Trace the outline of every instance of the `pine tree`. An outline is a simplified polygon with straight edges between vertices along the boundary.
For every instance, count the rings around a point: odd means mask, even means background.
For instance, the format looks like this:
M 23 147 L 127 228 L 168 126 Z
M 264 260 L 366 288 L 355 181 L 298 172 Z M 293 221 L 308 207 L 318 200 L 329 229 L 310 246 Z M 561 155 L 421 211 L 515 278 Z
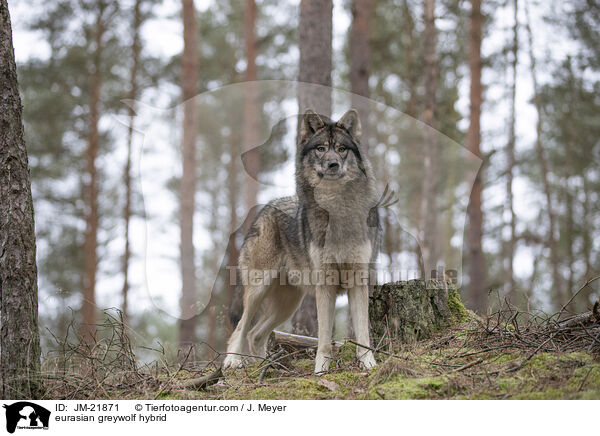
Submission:
M 469 286 L 468 295 L 475 310 L 482 312 L 487 308 L 485 298 L 486 292 L 486 272 L 484 255 L 482 249 L 483 224 L 482 201 L 483 184 L 482 179 L 482 170 L 480 170 L 475 179 L 471 193 L 468 211 L 467 246 L 467 256 L 469 276 Z M 469 46 L 470 86 L 470 104 L 469 127 L 466 138 L 468 149 L 477 156 L 482 156 L 480 147 L 481 139 L 480 122 L 483 93 L 481 79 L 482 69 L 481 48 L 482 38 L 483 16 L 481 10 L 481 0 L 472 0 Z
M 369 88 L 369 77 L 371 50 L 370 45 L 370 33 L 371 19 L 373 12 L 373 0 L 353 0 L 352 5 L 352 23 L 350 28 L 349 37 L 350 87 L 352 93 L 355 94 L 352 98 L 352 107 L 357 109 L 361 122 L 362 142 L 368 152 L 369 126 L 369 120 L 370 106 L 368 102 L 355 96 L 369 97 L 370 93 Z
M 38 295 L 34 214 L 27 151 L 23 137 L 22 110 L 18 86 L 10 17 L 6 0 L 0 0 L 0 96 L 0 189 L 0 385 L 0 397 L 7 399 L 37 398 L 40 394 L 40 387 L 34 379 L 40 370 L 40 342 L 38 328 Z
M 40 218 L 36 224 L 39 256 L 38 262 L 40 294 L 55 306 L 41 312 L 45 323 L 56 336 L 64 336 L 72 319 L 72 313 L 54 308 L 82 306 L 84 275 L 89 293 L 90 275 L 98 261 L 106 267 L 117 259 L 105 255 L 108 251 L 105 243 L 113 237 L 111 229 L 116 227 L 116 220 L 121 218 L 115 208 L 114 180 L 105 177 L 111 159 L 104 159 L 112 150 L 116 142 L 101 121 L 109 114 L 123 111 L 122 99 L 127 96 L 127 80 L 120 65 L 126 48 L 121 43 L 120 25 L 122 15 L 117 2 L 89 0 L 85 2 L 63 0 L 47 4 L 45 14 L 33 16 L 27 27 L 40 33 L 48 44 L 51 55 L 43 58 L 32 57 L 19 67 L 20 81 L 24 105 L 25 138 L 28 145 L 31 164 L 32 189 Z M 94 159 L 97 200 L 96 206 L 98 236 L 96 246 L 96 262 L 84 252 L 86 219 L 90 224 L 90 174 L 88 165 L 92 107 L 94 100 L 98 103 L 95 114 L 99 121 L 97 132 L 97 155 L 103 159 Z M 96 57 L 97 22 L 100 8 L 104 8 L 101 56 Z M 88 297 L 85 312 L 95 314 L 96 309 Z M 93 75 L 101 79 L 99 91 L 91 84 Z M 91 328 L 80 333 L 91 333 L 95 321 L 85 321 Z M 98 91 L 98 98 L 91 98 L 94 88 Z M 54 343 L 46 334 L 42 339 Z M 77 314 L 83 321 L 83 311 Z M 119 190 L 123 182 L 119 179 Z
M 300 39 L 299 81 L 331 87 L 332 61 L 332 10 L 333 6 L 331 0 L 302 0 L 300 4 L 300 16 L 299 29 Z M 306 295 L 291 322 L 296 333 L 313 336 L 317 335 L 316 301 L 314 296 Z M 331 93 L 325 89 L 302 89 L 298 96 L 298 102 L 299 114 L 303 114 L 309 107 L 320 115 L 331 116 Z
M 255 83 L 257 76 L 256 55 L 257 57 L 256 25 L 257 9 L 255 0 L 246 0 L 246 4 L 244 12 L 244 32 L 246 67 L 244 80 L 247 82 L 244 87 L 244 114 L 243 137 L 243 145 L 244 151 L 250 150 L 257 146 L 258 136 L 258 107 L 257 84 Z M 256 152 L 251 152 L 246 154 L 245 202 L 248 214 L 247 224 L 253 222 L 256 209 L 258 192 L 259 188 L 258 176 L 260 169 L 260 154 Z
M 530 72 L 533 84 L 533 91 L 534 95 L 533 100 L 537 114 L 535 147 L 540 167 L 544 193 L 546 200 L 546 210 L 549 226 L 547 236 L 547 243 L 550 250 L 550 263 L 553 282 L 552 286 L 554 291 L 554 301 L 556 306 L 560 307 L 565 301 L 559 269 L 559 260 L 558 245 L 556 239 L 556 217 L 553 198 L 549 178 L 550 169 L 548 163 L 545 150 L 542 142 L 543 126 L 543 111 L 540 99 L 540 87 L 537 73 L 536 60 L 533 49 L 533 33 L 531 29 L 528 4 L 526 0 L 524 7 L 526 15 L 525 27 L 528 39 L 528 47 L 530 63 Z
M 93 50 L 89 79 L 89 113 L 87 141 L 85 175 L 86 181 L 84 190 L 85 214 L 85 232 L 83 248 L 83 274 L 80 336 L 83 341 L 91 342 L 95 338 L 96 320 L 96 290 L 98 259 L 99 195 L 99 186 L 97 160 L 100 150 L 100 142 L 99 121 L 101 114 L 101 89 L 103 82 L 103 52 L 105 48 L 105 34 L 117 7 L 117 3 L 100 0 L 90 5 L 95 18 L 93 34 Z
M 139 96 L 139 78 L 138 78 L 140 66 L 141 40 L 140 32 L 144 17 L 142 11 L 143 0 L 136 0 L 133 9 L 133 15 L 131 55 L 130 86 L 128 97 L 130 101 L 129 114 L 129 120 L 127 140 L 127 150 L 126 161 L 124 169 L 125 202 L 123 211 L 124 227 L 124 237 L 125 241 L 124 246 L 122 271 L 123 273 L 123 282 L 122 295 L 123 299 L 122 308 L 122 314 L 124 322 L 127 323 L 129 314 L 128 305 L 128 296 L 130 287 L 129 278 L 129 269 L 131 256 L 130 239 L 130 224 L 132 213 L 132 177 L 131 173 L 133 140 L 133 135 L 135 123 L 135 101 Z
M 198 36 L 196 16 L 196 11 L 193 0 L 182 0 L 182 10 L 184 46 L 181 62 L 181 77 L 182 97 L 184 110 L 182 152 L 182 166 L 183 170 L 180 185 L 180 255 L 182 286 L 180 331 L 180 347 L 189 347 L 196 342 L 196 321 L 195 304 L 197 300 L 196 290 L 195 253 L 193 239 L 193 226 L 195 207 L 196 173 L 196 161 L 197 115 L 195 97 L 198 91 Z
M 423 121 L 433 129 L 425 129 L 425 135 L 424 153 L 422 197 L 422 243 L 423 261 L 425 268 L 426 278 L 430 278 L 433 271 L 437 270 L 437 264 L 440 252 L 439 245 L 439 232 L 437 190 L 439 161 L 437 132 L 433 130 L 437 125 L 436 119 L 437 93 L 439 74 L 439 67 L 437 55 L 437 31 L 435 21 L 435 0 L 424 0 L 424 18 L 425 26 L 423 38 L 423 56 L 425 61 L 424 74 L 424 85 L 425 89 Z
M 514 300 L 516 291 L 515 277 L 513 265 L 514 261 L 516 240 L 516 217 L 514 207 L 513 186 L 515 166 L 516 124 L 516 101 L 517 79 L 517 71 L 519 47 L 519 41 L 518 0 L 513 0 L 513 29 L 511 70 L 510 107 L 509 136 L 507 146 L 506 193 L 506 209 L 509 215 L 509 228 L 510 232 L 508 241 L 506 243 L 506 252 L 504 261 L 506 265 L 506 283 L 505 290 L 508 296 Z

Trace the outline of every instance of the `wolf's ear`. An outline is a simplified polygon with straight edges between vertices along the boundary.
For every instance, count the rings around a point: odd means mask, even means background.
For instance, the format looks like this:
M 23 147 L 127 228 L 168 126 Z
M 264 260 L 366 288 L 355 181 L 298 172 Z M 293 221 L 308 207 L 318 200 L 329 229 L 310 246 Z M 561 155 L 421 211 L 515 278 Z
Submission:
M 361 127 L 360 122 L 357 111 L 354 109 L 350 109 L 345 113 L 337 123 L 338 126 L 346 130 L 351 135 L 356 139 L 360 139 L 361 133 Z
M 325 126 L 325 124 L 319 115 L 310 109 L 307 109 L 302 119 L 300 130 L 300 142 L 321 128 Z

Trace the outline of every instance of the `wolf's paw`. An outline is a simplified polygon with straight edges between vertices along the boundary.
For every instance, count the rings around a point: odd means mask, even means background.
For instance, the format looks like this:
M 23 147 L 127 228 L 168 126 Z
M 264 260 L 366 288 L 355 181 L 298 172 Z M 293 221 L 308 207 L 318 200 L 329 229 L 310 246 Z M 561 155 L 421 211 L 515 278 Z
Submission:
M 360 365 L 363 369 L 370 370 L 377 366 L 377 364 L 372 352 L 373 351 L 368 351 L 360 356 L 359 357 Z
M 328 372 L 329 367 L 332 361 L 332 359 L 323 355 L 317 355 L 315 362 L 315 366 L 314 373 L 317 375 L 322 375 Z
M 241 368 L 243 365 L 242 357 L 238 355 L 232 354 L 228 354 L 230 355 L 227 355 L 223 363 L 223 368 L 225 369 L 229 368 L 236 369 Z

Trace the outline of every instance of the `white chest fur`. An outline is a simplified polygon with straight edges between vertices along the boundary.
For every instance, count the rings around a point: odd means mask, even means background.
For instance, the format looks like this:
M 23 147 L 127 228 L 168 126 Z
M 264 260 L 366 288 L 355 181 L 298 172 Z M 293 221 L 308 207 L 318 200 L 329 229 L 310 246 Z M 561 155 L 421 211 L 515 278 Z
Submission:
M 309 253 L 312 269 L 322 269 L 348 267 L 352 265 L 356 269 L 366 269 L 372 254 L 372 247 L 370 241 L 348 241 L 340 243 L 326 243 L 322 248 L 313 243 L 309 246 Z

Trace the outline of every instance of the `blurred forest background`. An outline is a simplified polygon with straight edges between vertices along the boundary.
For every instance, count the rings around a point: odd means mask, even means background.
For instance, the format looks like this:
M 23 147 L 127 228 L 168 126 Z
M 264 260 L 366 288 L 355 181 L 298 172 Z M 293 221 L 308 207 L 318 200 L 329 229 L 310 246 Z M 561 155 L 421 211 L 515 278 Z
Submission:
M 462 297 L 471 309 L 484 314 L 494 299 L 487 299 L 490 291 L 521 306 L 552 311 L 560 308 L 583 283 L 599 273 L 600 257 L 600 4 L 593 0 L 335 0 L 244 0 L 161 2 L 153 0 L 13 0 L 10 5 L 35 210 L 38 253 L 41 339 L 44 351 L 55 347 L 54 337 L 65 338 L 74 319 L 83 340 L 93 337 L 107 307 L 121 310 L 134 343 L 140 347 L 161 344 L 175 353 L 179 344 L 206 342 L 221 352 L 232 328 L 226 314 L 235 292 L 225 279 L 213 283 L 224 255 L 228 265 L 234 265 L 241 240 L 230 236 L 255 205 L 270 199 L 262 185 L 248 178 L 239 160 L 230 158 L 256 145 L 256 112 L 261 103 L 252 99 L 252 87 L 248 87 L 242 119 L 229 117 L 226 106 L 219 113 L 199 114 L 193 105 L 181 105 L 173 121 L 172 148 L 182 161 L 165 187 L 176 207 L 169 213 L 181 248 L 171 259 L 181 283 L 181 294 L 163 296 L 184 312 L 198 293 L 214 288 L 208 309 L 183 321 L 157 310 L 144 288 L 143 264 L 144 248 L 138 228 L 154 218 L 146 209 L 133 168 L 137 104 L 125 105 L 123 99 L 158 107 L 174 107 L 197 94 L 237 82 L 272 79 L 311 82 L 351 91 L 392 107 L 431 126 L 484 160 L 471 194 L 465 229 L 451 218 L 438 219 L 440 209 L 451 207 L 463 187 L 450 177 L 461 168 L 447 168 L 427 140 L 410 143 L 411 155 L 392 160 L 399 139 L 378 126 L 378 114 L 360 113 L 365 127 L 370 133 L 369 153 L 382 178 L 397 192 L 402 206 L 420 215 L 420 243 L 425 260 L 435 263 L 445 245 L 458 235 L 463 244 Z M 399 229 L 387 219 L 383 254 L 389 260 L 407 250 Z M 255 155 L 245 165 L 256 173 L 269 172 L 274 164 L 267 156 Z M 587 310 L 598 292 L 590 285 L 572 304 L 572 310 Z M 221 126 L 218 137 L 207 137 L 198 132 L 203 122 Z M 298 314 L 291 328 L 314 335 L 314 328 Z M 322 103 L 321 113 L 331 112 L 331 102 L 300 101 L 299 110 Z M 130 126 L 122 131 L 109 128 L 116 114 Z M 194 244 L 194 231 L 209 235 L 201 244 Z M 294 160 L 288 149 L 281 149 L 279 159 Z M 210 357 L 211 347 L 199 347 L 201 354 Z M 311 314 L 309 299 L 300 310 Z M 340 320 L 347 313 L 341 303 Z

